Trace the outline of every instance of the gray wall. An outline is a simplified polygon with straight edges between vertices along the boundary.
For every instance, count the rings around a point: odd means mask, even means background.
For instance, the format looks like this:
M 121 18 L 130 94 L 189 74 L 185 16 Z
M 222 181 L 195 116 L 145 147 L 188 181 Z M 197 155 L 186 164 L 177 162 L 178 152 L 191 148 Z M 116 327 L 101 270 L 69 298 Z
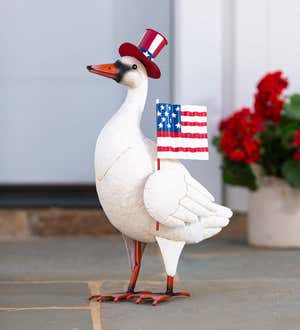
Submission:
M 12 0 L 0 3 L 0 138 L 0 183 L 92 183 L 94 179 L 93 166 L 94 146 L 98 134 L 105 123 L 121 103 L 126 90 L 114 82 L 88 73 L 84 67 L 88 64 L 96 64 L 114 61 L 118 56 L 118 45 L 124 41 L 138 42 L 146 27 L 153 27 L 164 33 L 170 38 L 170 1 L 144 1 L 132 0 L 122 1 L 100 0 L 76 1 L 67 0 L 61 1 Z M 147 135 L 154 136 L 154 104 L 156 96 L 165 101 L 170 99 L 170 57 L 169 48 L 157 59 L 163 74 L 160 80 L 150 82 L 150 91 L 143 126 Z

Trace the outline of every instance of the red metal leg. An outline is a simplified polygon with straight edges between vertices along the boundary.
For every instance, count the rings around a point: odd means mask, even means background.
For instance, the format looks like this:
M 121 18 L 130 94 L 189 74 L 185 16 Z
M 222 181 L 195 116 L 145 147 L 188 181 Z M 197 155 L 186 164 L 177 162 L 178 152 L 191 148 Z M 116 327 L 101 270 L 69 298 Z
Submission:
M 135 241 L 135 265 L 131 275 L 130 281 L 129 283 L 127 292 L 131 292 L 130 293 L 134 292 L 134 291 L 139 273 L 141 265 L 141 242 L 139 241 Z
M 174 277 L 173 276 L 169 276 L 168 274 L 167 279 L 167 286 L 166 293 L 168 294 L 172 294 L 173 292 L 174 281 Z
M 139 241 L 135 241 L 135 264 L 133 269 L 132 272 L 127 292 L 106 294 L 94 295 L 89 298 L 89 300 L 96 299 L 97 301 L 112 300 L 115 302 L 117 302 L 123 299 L 125 299 L 129 296 L 135 293 L 134 291 L 139 273 L 141 265 L 142 251 L 141 246 L 141 242 Z M 140 291 L 142 292 L 138 292 L 135 294 L 148 294 L 152 292 L 147 291 Z

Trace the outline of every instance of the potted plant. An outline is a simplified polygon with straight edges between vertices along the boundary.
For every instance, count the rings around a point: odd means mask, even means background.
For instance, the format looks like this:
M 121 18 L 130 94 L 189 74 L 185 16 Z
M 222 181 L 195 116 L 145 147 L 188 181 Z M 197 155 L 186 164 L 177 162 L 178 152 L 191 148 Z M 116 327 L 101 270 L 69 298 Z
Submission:
M 246 187 L 250 189 L 248 221 L 248 237 L 250 244 L 272 247 L 300 247 L 300 94 L 295 94 L 288 96 L 283 95 L 284 90 L 288 87 L 288 80 L 283 76 L 281 70 L 266 75 L 258 82 L 252 109 L 248 108 L 243 108 L 222 121 L 219 126 L 219 135 L 214 138 L 214 144 L 223 156 L 222 167 L 223 181 L 228 184 Z

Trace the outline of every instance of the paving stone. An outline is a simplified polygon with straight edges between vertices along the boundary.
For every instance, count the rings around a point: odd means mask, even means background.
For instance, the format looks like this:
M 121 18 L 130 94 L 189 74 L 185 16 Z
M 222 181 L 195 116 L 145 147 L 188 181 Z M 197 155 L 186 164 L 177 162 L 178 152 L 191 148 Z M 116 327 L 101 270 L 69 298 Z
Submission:
M 90 316 L 90 311 L 80 310 L 29 310 L 25 311 L 5 312 L 0 312 L 0 328 L 4 330 L 92 330 L 92 324 Z
M 110 239 L 91 239 L 87 240 L 79 239 L 42 240 L 29 242 L 0 242 L 0 280 L 67 280 L 114 279 L 128 279 L 130 275 L 125 247 L 121 237 L 117 236 Z M 274 278 L 285 278 L 287 274 L 291 278 L 298 278 L 300 273 L 300 255 L 299 250 L 260 250 L 241 244 L 216 241 L 209 241 L 198 244 L 186 246 L 180 259 L 178 269 L 178 275 L 185 280 L 204 279 L 255 278 L 269 277 Z M 141 279 L 154 280 L 164 279 L 165 275 L 161 257 L 156 244 L 152 244 L 147 247 L 142 263 Z
M 229 281 L 197 281 L 181 283 L 179 286 L 192 292 L 192 298 L 174 298 L 173 301 L 168 301 L 154 307 L 148 302 L 137 305 L 133 302 L 121 302 L 117 304 L 112 302 L 101 303 L 101 313 L 104 329 L 115 330 L 146 330 L 150 329 L 195 330 L 201 329 L 210 330 L 251 330 L 255 329 L 266 330 L 280 330 L 285 329 L 294 330 L 299 329 L 300 319 L 300 302 L 299 298 L 300 292 L 300 280 L 266 280 L 248 280 L 238 281 L 233 280 Z M 113 284 L 106 284 L 106 290 L 117 290 L 121 284 Z
M 121 237 L 118 236 L 111 239 L 77 239 L 43 240 L 28 242 L 0 242 L 0 280 L 37 280 L 41 279 L 46 280 L 75 280 L 107 278 L 118 279 L 125 279 L 129 278 L 130 274 L 125 246 Z M 157 255 L 152 252 L 148 254 L 146 249 L 146 254 L 141 272 L 141 277 L 148 279 L 160 279 L 164 278 L 164 269 L 160 255 Z
M 214 255 L 226 254 L 232 254 L 239 255 L 243 253 L 252 253 L 255 251 L 267 251 L 264 249 L 260 249 L 251 247 L 243 242 L 235 241 L 235 242 L 227 240 L 213 240 L 209 239 L 204 241 L 197 244 L 191 244 L 185 245 L 184 250 L 184 254 L 203 257 Z
M 0 284 L 0 308 L 9 307 L 17 308 L 20 307 L 33 307 L 56 306 L 88 306 L 88 301 L 87 299 L 90 294 L 90 292 L 87 284 L 83 283 L 39 283 L 33 284 L 29 283 L 25 284 L 18 283 L 10 284 Z
M 100 311 L 105 330 L 167 329 L 208 330 L 266 330 L 299 329 L 300 319 L 300 255 L 299 250 L 263 250 L 251 248 L 242 244 L 210 240 L 199 244 L 185 247 L 179 266 L 179 278 L 175 282 L 175 290 L 191 291 L 192 298 L 179 298 L 154 307 L 148 303 L 137 305 L 132 302 L 110 303 L 102 303 Z M 86 240 L 47 240 L 27 242 L 0 242 L 0 281 L 25 280 L 35 280 L 42 281 L 53 280 L 110 279 L 103 282 L 101 292 L 116 292 L 126 289 L 129 273 L 126 254 L 121 237 L 108 239 Z M 89 293 L 86 284 L 69 283 L 51 284 L 28 284 L 10 284 L 0 283 L 0 307 L 67 306 L 83 306 L 87 304 L 86 298 Z M 0 312 L 0 330 L 14 330 L 91 329 L 90 312 L 77 310 L 48 310 L 29 310 L 12 312 Z M 142 275 L 136 289 L 160 291 L 165 289 L 165 276 L 159 251 L 153 244 L 147 249 L 143 260 Z
M 263 250 L 259 251 L 254 249 L 248 248 L 248 251 L 244 251 L 243 253 L 237 253 L 211 254 L 200 256 L 190 255 L 187 253 L 183 255 L 179 263 L 178 269 L 178 273 L 184 280 L 211 279 L 230 279 L 253 278 L 280 278 L 284 279 L 288 276 L 290 278 L 298 278 L 300 273 L 300 255 L 299 251 L 279 251 Z

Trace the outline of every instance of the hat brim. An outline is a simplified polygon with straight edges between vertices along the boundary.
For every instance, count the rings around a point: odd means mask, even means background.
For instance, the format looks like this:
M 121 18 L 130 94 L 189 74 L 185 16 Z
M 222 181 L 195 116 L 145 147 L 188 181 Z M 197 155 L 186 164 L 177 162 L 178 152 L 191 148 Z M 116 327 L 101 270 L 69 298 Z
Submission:
M 122 44 L 119 48 L 119 54 L 122 56 L 131 56 L 136 58 L 141 61 L 144 65 L 146 69 L 148 76 L 152 78 L 156 79 L 160 78 L 161 74 L 159 67 L 151 60 L 146 57 L 138 47 L 133 44 L 127 42 Z

